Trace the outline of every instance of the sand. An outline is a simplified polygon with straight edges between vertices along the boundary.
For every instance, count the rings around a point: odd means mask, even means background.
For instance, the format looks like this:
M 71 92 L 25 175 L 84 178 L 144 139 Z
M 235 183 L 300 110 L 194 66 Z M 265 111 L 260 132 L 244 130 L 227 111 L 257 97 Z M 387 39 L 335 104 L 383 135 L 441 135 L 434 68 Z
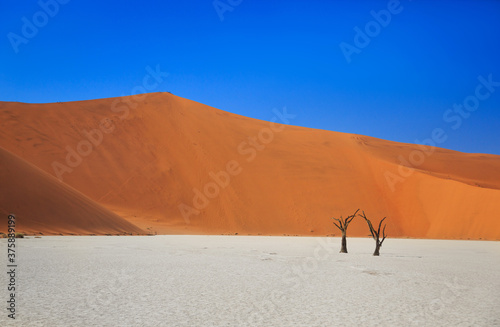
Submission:
M 16 231 L 28 233 L 69 234 L 73 233 L 116 234 L 145 234 L 145 232 L 94 201 L 25 161 L 0 148 L 0 178 L 4 188 L 1 195 L 1 201 L 0 214 L 6 218 L 8 214 L 15 213 L 17 217 L 16 222 Z M 6 229 L 7 222 L 3 225 Z
M 5 311 L 0 316 L 0 325 L 5 326 L 288 326 L 500 326 L 499 302 L 500 298 L 500 243 L 483 241 L 449 241 L 386 239 L 380 257 L 372 257 L 373 239 L 350 238 L 348 242 L 349 254 L 339 254 L 339 238 L 218 236 L 179 236 L 98 237 L 76 236 L 31 238 L 18 240 L 18 318 L 15 324 L 7 320 Z M 6 274 L 0 274 L 0 285 L 6 285 Z M 6 251 L 6 240 L 1 239 L 1 253 Z M 8 298 L 3 286 L 0 292 L 2 299 Z M 3 254 L 0 265 L 5 266 Z
M 290 126 L 281 123 L 293 124 L 293 105 L 289 104 L 286 116 L 284 108 L 269 109 L 269 122 L 236 115 L 166 93 L 154 93 L 139 96 L 64 103 L 38 104 L 0 102 L 0 145 L 4 156 L 14 155 L 56 179 L 66 187 L 42 189 L 48 199 L 57 199 L 57 206 L 50 201 L 33 204 L 36 198 L 23 195 L 31 187 L 29 181 L 17 177 L 25 174 L 22 166 L 0 190 L 0 210 L 3 215 L 18 211 L 20 231 L 58 234 L 62 228 L 58 222 L 65 221 L 65 233 L 100 234 L 142 231 L 161 234 L 210 234 L 295 235 L 320 236 L 335 233 L 330 217 L 350 214 L 360 207 L 375 222 L 387 215 L 387 233 L 393 237 L 500 240 L 500 155 L 466 154 L 443 149 L 391 142 L 364 136 Z M 89 215 L 78 214 L 73 197 L 66 196 L 68 188 L 92 201 L 91 207 L 104 208 L 114 214 L 114 220 L 94 225 Z M 366 236 L 367 228 L 362 220 L 354 220 L 349 231 L 352 236 Z M 14 169 L 0 160 L 0 170 Z M 73 209 L 62 212 L 53 209 L 60 206 Z M 17 198 L 5 196 L 14 189 Z M 116 216 L 128 221 L 127 227 Z M 39 211 L 53 214 L 39 215 Z M 41 176 L 33 179 L 48 179 Z

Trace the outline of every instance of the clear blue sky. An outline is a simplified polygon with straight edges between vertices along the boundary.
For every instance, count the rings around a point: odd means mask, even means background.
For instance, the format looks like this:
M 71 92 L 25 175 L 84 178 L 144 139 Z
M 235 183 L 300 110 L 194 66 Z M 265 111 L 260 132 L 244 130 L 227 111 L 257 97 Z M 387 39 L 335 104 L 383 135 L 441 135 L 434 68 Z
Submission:
M 53 17 L 39 13 L 41 8 L 37 1 L 5 0 L 0 5 L 0 101 L 55 102 L 130 95 L 135 86 L 141 85 L 147 66 L 158 67 L 170 74 L 154 91 L 165 91 L 237 114 L 267 120 L 273 116 L 272 109 L 285 107 L 297 116 L 291 123 L 295 125 L 367 135 L 390 140 L 410 143 L 430 137 L 433 129 L 442 127 L 449 137 L 440 147 L 466 152 L 500 154 L 500 86 L 495 86 L 487 99 L 480 100 L 476 110 L 467 114 L 458 129 L 452 120 L 458 113 L 450 112 L 446 123 L 442 115 L 468 97 L 472 106 L 479 75 L 500 82 L 500 1 L 434 1 L 402 0 L 391 15 L 391 21 L 377 31 L 371 11 L 387 10 L 389 1 L 317 1 L 220 0 L 232 9 L 224 12 L 221 20 L 212 0 L 156 1 L 121 1 L 63 0 Z M 355 46 L 356 26 L 363 30 L 372 27 L 369 44 L 352 54 L 348 63 L 340 47 L 341 42 Z M 36 34 L 24 27 L 23 17 L 40 25 Z M 10 32 L 18 36 L 13 45 Z M 483 98 L 487 89 L 482 87 L 480 94 Z

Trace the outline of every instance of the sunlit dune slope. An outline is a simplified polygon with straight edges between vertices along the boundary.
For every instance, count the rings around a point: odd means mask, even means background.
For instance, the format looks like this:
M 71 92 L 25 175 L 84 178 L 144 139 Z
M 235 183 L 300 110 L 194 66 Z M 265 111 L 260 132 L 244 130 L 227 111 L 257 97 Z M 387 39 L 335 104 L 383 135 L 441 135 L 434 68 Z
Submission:
M 0 202 L 0 213 L 5 219 L 9 213 L 16 213 L 16 223 L 15 228 L 17 232 L 52 234 L 131 234 L 146 234 L 142 230 L 105 208 L 39 169 L 0 148 L 0 177 L 1 185 Z M 0 231 L 7 232 L 7 222 L 0 227 Z
M 500 239 L 500 223 L 496 216 L 500 209 L 500 156 L 467 154 L 441 149 L 392 142 L 363 136 L 284 125 L 294 120 L 281 109 L 269 112 L 269 122 L 242 117 L 166 93 L 154 93 L 140 96 L 54 104 L 0 103 L 0 145 L 87 196 L 91 199 L 145 230 L 161 233 L 191 233 L 214 234 L 223 233 L 289 235 L 323 235 L 337 233 L 329 217 L 350 214 L 360 207 L 374 223 L 386 215 L 388 235 L 398 237 Z M 367 236 L 368 230 L 362 219 L 355 219 L 348 232 L 353 236 Z

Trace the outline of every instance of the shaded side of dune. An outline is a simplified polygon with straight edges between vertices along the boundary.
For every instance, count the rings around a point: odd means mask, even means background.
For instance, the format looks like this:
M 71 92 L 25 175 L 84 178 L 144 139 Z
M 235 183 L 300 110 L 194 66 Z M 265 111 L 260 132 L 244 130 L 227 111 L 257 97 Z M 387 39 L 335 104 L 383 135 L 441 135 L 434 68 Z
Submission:
M 31 234 L 37 234 L 41 233 L 45 235 L 60 234 L 145 234 L 141 229 L 93 201 L 84 195 L 30 164 L 0 148 L 0 178 L 1 182 L 0 203 L 0 214 L 5 218 L 12 213 L 16 215 L 16 231 Z M 0 225 L 0 231 L 7 232 L 7 223 Z

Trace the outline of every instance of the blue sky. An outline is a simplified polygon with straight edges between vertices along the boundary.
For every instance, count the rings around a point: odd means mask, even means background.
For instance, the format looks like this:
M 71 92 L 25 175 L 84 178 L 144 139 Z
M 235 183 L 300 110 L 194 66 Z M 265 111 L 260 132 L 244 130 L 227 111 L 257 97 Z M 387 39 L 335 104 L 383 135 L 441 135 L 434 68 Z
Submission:
M 47 0 L 48 8 L 45 12 L 37 1 L 25 2 L 7 0 L 0 3 L 0 101 L 41 102 L 56 102 L 130 95 L 135 86 L 141 85 L 147 66 L 158 67 L 170 75 L 152 91 L 165 91 L 224 110 L 268 121 L 273 116 L 272 109 L 286 107 L 288 112 L 298 115 L 291 123 L 296 125 L 359 134 L 408 143 L 429 138 L 435 128 L 442 128 L 449 138 L 438 146 L 464 152 L 500 154 L 500 86 L 481 87 L 481 100 L 474 99 L 480 76 L 500 83 L 500 1 L 395 1 L 309 1 L 219 0 L 215 9 L 213 0 L 157 1 L 109 1 L 105 2 L 73 0 Z M 356 46 L 355 37 L 359 30 L 367 35 L 347 61 L 340 44 Z M 462 113 L 447 112 L 466 100 L 474 111 Z M 36 28 L 35 32 L 24 26 L 26 21 Z M 459 127 L 450 121 L 454 118 L 462 120 Z M 372 12 L 380 13 L 380 23 L 373 17 Z

